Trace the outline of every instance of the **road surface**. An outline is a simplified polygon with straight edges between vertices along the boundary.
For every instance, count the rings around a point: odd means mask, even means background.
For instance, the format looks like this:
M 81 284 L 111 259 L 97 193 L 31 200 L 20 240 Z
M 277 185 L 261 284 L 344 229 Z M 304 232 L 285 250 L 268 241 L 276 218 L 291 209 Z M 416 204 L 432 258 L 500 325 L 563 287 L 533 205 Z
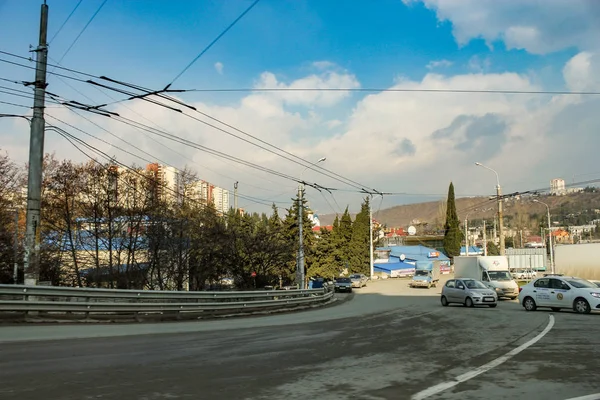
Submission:
M 405 281 L 390 280 L 370 283 L 368 287 L 355 291 L 354 299 L 335 307 L 290 314 L 227 320 L 153 324 L 12 326 L 0 328 L 0 400 L 51 399 L 116 399 L 147 400 L 170 399 L 286 399 L 366 399 L 528 399 L 561 400 L 600 392 L 599 368 L 600 350 L 600 315 L 577 315 L 569 312 L 553 313 L 542 311 L 527 313 L 516 302 L 504 301 L 495 309 L 469 309 L 457 306 L 444 308 L 439 303 L 439 289 L 408 289 Z

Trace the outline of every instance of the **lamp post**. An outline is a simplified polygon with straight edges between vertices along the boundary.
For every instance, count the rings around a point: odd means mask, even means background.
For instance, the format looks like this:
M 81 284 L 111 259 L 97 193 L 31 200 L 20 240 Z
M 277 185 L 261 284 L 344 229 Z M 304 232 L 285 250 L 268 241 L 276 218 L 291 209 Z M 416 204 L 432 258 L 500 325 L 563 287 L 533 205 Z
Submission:
M 553 248 L 552 237 L 551 224 L 550 209 L 549 205 L 544 202 L 540 201 L 541 200 L 534 199 L 533 201 L 537 203 L 543 204 L 547 209 L 548 228 L 549 234 L 549 244 L 550 258 L 550 262 L 553 275 L 555 272 L 554 260 L 553 255 Z
M 299 289 L 305 289 L 304 258 L 303 231 L 303 208 L 304 188 L 304 184 L 302 181 L 302 177 L 305 171 L 310 168 L 310 167 L 326 160 L 326 158 L 324 157 L 308 166 L 303 170 L 300 176 L 300 181 L 298 188 L 298 215 L 299 237 L 299 245 L 297 267 L 297 281 Z
M 476 162 L 475 165 L 482 167 L 491 171 L 495 173 L 497 180 L 497 184 L 496 188 L 497 194 L 498 214 L 499 230 L 499 239 L 500 255 L 505 255 L 505 242 L 503 226 L 503 212 L 502 207 L 501 188 L 499 178 L 497 171 L 478 162 Z

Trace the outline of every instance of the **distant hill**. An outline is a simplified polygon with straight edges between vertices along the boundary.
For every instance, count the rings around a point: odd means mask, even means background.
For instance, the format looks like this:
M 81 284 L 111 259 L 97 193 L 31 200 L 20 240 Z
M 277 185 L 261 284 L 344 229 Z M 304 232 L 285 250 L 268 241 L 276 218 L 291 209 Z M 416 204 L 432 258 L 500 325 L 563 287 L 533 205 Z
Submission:
M 389 227 L 404 227 L 426 223 L 431 226 L 442 225 L 445 221 L 445 200 L 396 206 L 378 211 L 373 209 L 373 217 L 381 223 Z M 575 225 L 585 223 L 591 219 L 600 217 L 594 210 L 600 210 L 600 192 L 592 192 L 590 193 L 580 193 L 561 196 L 540 196 L 535 198 L 546 203 L 551 207 L 552 221 L 567 222 L 571 225 Z M 457 198 L 456 203 L 459 219 L 464 220 L 467 213 L 469 213 L 469 220 L 486 219 L 492 219 L 497 211 L 496 200 L 485 197 L 470 197 L 468 198 Z M 504 201 L 504 213 L 507 219 L 543 219 L 546 215 L 546 208 L 541 204 L 533 202 L 534 197 L 512 198 Z M 331 214 L 319 215 L 321 225 L 331 225 L 336 215 Z M 563 221 L 569 214 L 571 219 Z

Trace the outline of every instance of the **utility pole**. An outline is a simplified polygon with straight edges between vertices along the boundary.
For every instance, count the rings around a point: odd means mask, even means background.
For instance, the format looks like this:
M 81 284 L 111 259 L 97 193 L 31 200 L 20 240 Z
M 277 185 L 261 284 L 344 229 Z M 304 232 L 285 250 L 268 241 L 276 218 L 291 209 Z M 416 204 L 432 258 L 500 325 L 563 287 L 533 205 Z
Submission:
M 372 206 L 372 202 L 373 196 L 371 193 L 370 197 L 369 206 L 369 224 L 370 230 L 369 228 L 370 238 L 369 242 L 370 250 L 370 278 L 373 279 L 374 272 L 373 245 L 373 225 Z
M 497 236 L 497 216 L 495 216 L 494 219 L 493 233 L 493 237 L 494 243 Z
M 498 213 L 498 217 L 499 239 L 499 245 L 500 255 L 505 256 L 505 241 L 503 225 L 503 211 L 502 196 L 500 184 L 498 182 L 497 189 Z
M 486 227 L 486 222 L 484 219 L 483 224 L 483 232 L 484 250 L 484 256 L 486 256 L 488 255 L 487 246 Z
M 48 6 L 44 3 L 41 7 L 39 45 L 35 50 L 37 57 L 34 87 L 34 95 L 33 116 L 31 121 L 28 178 L 28 184 L 24 265 L 24 284 L 29 285 L 36 285 L 39 277 L 39 240 L 40 218 L 41 192 L 45 127 L 44 112 L 46 80 L 47 56 L 48 49 L 47 42 Z
M 520 247 L 523 248 L 524 248 L 523 237 L 523 230 L 520 230 Z
M 549 207 L 548 208 L 548 215 L 547 213 L 548 221 L 548 228 L 549 232 L 548 233 L 549 237 L 550 255 L 550 261 L 553 275 L 555 273 L 555 269 L 553 251 L 552 233 L 551 226 L 551 221 Z
M 237 180 L 234 184 L 234 208 L 236 215 L 238 212 L 238 184 Z
M 304 191 L 301 184 L 299 184 L 298 189 L 298 215 L 299 237 L 299 248 L 298 255 L 297 272 L 297 276 L 298 284 L 300 289 L 304 289 L 304 256 L 303 233 L 303 197 Z
M 465 217 L 464 229 L 465 239 L 465 255 L 468 256 L 469 256 L 469 248 L 468 229 L 468 219 L 469 218 Z
M 14 284 L 17 284 L 18 280 L 18 233 L 19 229 L 18 225 L 19 221 L 19 210 L 15 208 L 15 220 L 14 243 L 13 242 L 14 257 L 13 281 Z

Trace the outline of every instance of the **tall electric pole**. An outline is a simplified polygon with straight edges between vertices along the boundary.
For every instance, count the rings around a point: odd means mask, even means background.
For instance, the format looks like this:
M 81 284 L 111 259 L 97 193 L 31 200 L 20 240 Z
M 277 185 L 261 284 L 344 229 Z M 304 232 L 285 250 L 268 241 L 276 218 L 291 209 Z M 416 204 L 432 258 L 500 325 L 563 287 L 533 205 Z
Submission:
M 238 212 L 238 184 L 237 180 L 234 184 L 234 208 L 236 215 Z
M 486 226 L 486 222 L 484 219 L 483 224 L 483 233 L 484 251 L 484 256 L 486 256 L 488 255 L 487 246 L 487 239 L 486 230 L 487 230 Z
M 19 209 L 15 209 L 15 222 L 14 239 L 13 244 L 14 258 L 13 279 L 13 283 L 17 285 L 18 279 L 18 243 L 19 221 Z
M 465 217 L 464 229 L 465 239 L 465 255 L 468 256 L 469 256 L 469 247 L 468 228 L 468 219 L 469 218 Z
M 39 42 L 38 47 L 34 50 L 36 54 L 36 70 L 34 86 L 34 95 L 33 116 L 31 122 L 28 178 L 28 182 L 24 266 L 24 284 L 29 285 L 36 285 L 39 277 L 39 239 L 41 194 L 44 145 L 44 133 L 45 127 L 44 112 L 46 79 L 47 57 L 48 48 L 47 41 L 48 6 L 44 3 L 41 7 Z
M 498 215 L 499 242 L 499 251 L 501 256 L 505 255 L 505 241 L 503 225 L 503 205 L 501 189 L 500 185 L 498 182 L 497 189 Z
M 298 189 L 298 215 L 299 237 L 299 248 L 298 252 L 297 273 L 297 277 L 299 289 L 304 289 L 304 274 L 304 267 L 305 268 L 303 236 L 303 198 L 304 192 L 303 188 L 301 184 L 299 184 Z
M 370 238 L 369 242 L 370 252 L 370 277 L 372 280 L 374 275 L 374 271 L 373 238 L 373 225 L 372 206 L 372 202 L 373 196 L 371 193 L 370 197 L 369 206 L 369 230 Z

